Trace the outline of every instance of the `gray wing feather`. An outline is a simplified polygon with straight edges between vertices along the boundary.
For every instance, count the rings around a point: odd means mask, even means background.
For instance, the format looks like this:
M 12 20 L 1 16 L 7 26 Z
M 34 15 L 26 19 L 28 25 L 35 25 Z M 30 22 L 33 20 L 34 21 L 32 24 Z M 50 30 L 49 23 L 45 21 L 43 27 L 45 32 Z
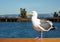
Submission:
M 48 29 L 52 26 L 45 20 L 41 20 L 40 22 L 41 24 L 39 25 L 45 29 Z

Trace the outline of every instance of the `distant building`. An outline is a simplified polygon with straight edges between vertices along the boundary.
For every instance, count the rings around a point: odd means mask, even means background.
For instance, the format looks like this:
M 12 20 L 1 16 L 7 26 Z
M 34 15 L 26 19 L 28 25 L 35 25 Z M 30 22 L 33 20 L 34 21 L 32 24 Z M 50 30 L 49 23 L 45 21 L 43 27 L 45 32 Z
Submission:
M 54 17 L 58 17 L 58 16 L 57 12 L 54 12 Z
M 60 11 L 58 12 L 54 12 L 54 17 L 60 17 Z
M 60 17 L 60 10 L 58 13 L 58 17 Z

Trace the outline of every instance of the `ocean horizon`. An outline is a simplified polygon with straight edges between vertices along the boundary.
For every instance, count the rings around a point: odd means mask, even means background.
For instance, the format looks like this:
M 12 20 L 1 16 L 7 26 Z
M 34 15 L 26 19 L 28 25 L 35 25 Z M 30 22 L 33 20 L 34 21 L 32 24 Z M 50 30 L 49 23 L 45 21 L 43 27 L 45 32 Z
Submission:
M 4 15 L 0 15 L 0 17 L 17 17 L 17 18 L 21 15 L 19 14 L 2 14 Z M 50 13 L 52 14 L 48 14 L 44 13 L 46 14 L 38 14 L 38 17 L 46 18 L 47 17 L 53 17 L 54 14 Z

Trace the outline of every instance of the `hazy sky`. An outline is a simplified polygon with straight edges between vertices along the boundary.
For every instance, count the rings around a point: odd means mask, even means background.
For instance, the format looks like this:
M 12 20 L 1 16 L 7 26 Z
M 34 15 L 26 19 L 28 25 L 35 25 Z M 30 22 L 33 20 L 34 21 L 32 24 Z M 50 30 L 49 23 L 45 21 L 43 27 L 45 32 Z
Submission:
M 60 9 L 60 0 L 0 0 L 0 14 L 19 14 L 21 12 L 19 11 L 21 7 L 24 8 L 26 8 L 27 11 L 30 12 L 34 10 L 35 10 L 39 13 L 50 13 L 55 11 L 59 11 Z

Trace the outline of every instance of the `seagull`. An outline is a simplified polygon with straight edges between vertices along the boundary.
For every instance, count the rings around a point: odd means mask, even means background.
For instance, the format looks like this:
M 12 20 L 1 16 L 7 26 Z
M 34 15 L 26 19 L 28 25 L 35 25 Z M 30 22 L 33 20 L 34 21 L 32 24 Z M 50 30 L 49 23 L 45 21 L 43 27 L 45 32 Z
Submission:
M 37 31 L 48 31 L 54 28 L 55 28 L 52 22 L 48 20 L 44 20 L 36 18 L 39 17 L 36 15 L 38 15 L 36 11 L 32 11 L 32 23 L 35 29 L 36 27 L 36 29 L 39 28 Z
M 35 30 L 40 32 L 41 31 L 45 31 L 54 30 L 55 28 L 55 27 L 51 21 L 47 20 L 43 19 L 45 20 L 36 18 L 38 17 L 38 13 L 36 11 L 32 11 L 32 15 L 31 13 L 32 17 L 32 20 L 31 18 L 33 26 L 33 27 Z M 41 34 L 41 36 L 42 36 L 42 35 Z

